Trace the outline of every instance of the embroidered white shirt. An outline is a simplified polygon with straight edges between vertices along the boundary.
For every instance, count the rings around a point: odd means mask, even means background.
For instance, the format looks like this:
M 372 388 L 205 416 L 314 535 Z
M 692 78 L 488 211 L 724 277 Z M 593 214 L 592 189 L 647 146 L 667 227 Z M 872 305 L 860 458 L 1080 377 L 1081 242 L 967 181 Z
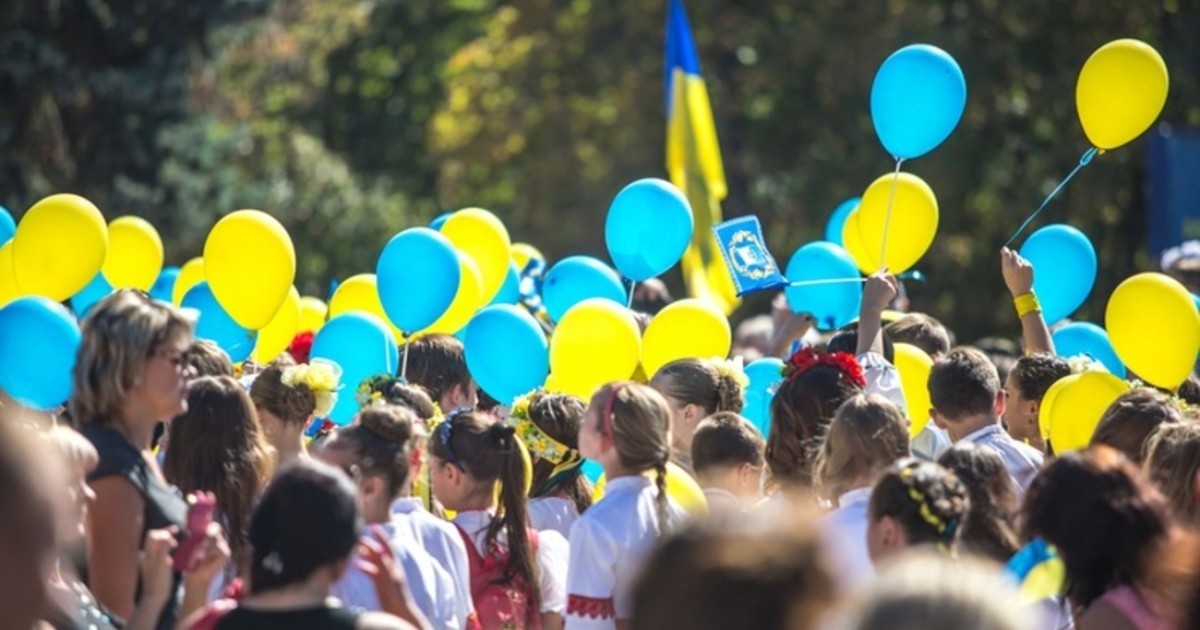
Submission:
M 547 530 L 537 532 L 536 560 L 538 564 L 541 612 L 563 613 L 566 606 L 567 561 L 569 557 L 568 542 L 557 532 Z M 479 553 L 486 557 L 487 550 L 484 544 L 488 527 L 494 516 L 491 512 L 483 511 L 458 512 L 453 523 L 463 529 L 470 537 Z M 507 551 L 507 539 L 502 530 L 498 537 L 499 544 Z
M 869 555 L 867 542 L 868 510 L 871 487 L 852 490 L 841 495 L 838 500 L 839 507 L 822 518 L 820 525 L 820 537 L 836 582 L 843 593 L 848 593 L 870 582 L 874 575 L 874 568 Z
M 1043 461 L 1043 454 L 1033 447 L 1015 440 L 997 423 L 980 429 L 964 437 L 961 441 L 974 443 L 982 447 L 988 448 L 999 454 L 1015 485 L 1019 498 L 1023 496 L 1042 467 Z
M 392 525 L 397 533 L 407 533 L 408 537 L 418 542 L 448 573 L 454 585 L 457 617 L 465 622 L 475 611 L 471 597 L 469 565 L 465 546 L 454 525 L 439 518 L 425 510 L 419 497 L 403 497 L 392 503 Z
M 529 500 L 528 507 L 531 527 L 539 531 L 550 530 L 555 531 L 562 535 L 564 539 L 569 537 L 572 526 L 579 517 L 574 501 L 563 497 L 549 496 Z

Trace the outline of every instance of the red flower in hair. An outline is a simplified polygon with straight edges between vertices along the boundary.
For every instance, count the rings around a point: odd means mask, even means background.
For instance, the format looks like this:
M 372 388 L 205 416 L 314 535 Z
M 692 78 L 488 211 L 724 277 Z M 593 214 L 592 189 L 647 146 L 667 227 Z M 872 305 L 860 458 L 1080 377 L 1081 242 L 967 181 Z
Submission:
M 783 370 L 783 375 L 789 380 L 801 374 L 818 365 L 824 365 L 834 368 L 844 377 L 861 388 L 866 388 L 866 381 L 861 367 L 853 355 L 842 352 L 827 353 L 814 351 L 810 348 L 803 348 L 792 355 L 785 364 Z
M 298 334 L 294 337 L 288 348 L 288 352 L 295 360 L 298 363 L 304 364 L 309 363 L 311 350 L 315 334 L 309 330 Z

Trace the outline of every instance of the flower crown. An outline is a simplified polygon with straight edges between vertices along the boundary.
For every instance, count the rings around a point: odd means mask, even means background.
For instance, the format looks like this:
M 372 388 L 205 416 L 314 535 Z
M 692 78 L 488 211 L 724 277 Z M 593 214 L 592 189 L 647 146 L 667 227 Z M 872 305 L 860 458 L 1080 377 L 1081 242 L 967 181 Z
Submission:
M 548 435 L 532 421 L 529 411 L 534 397 L 539 393 L 535 390 L 518 398 L 514 401 L 509 414 L 512 419 L 516 421 L 514 425 L 515 434 L 524 444 L 531 455 L 550 462 L 556 466 L 576 458 L 574 450 Z
M 866 381 L 861 367 L 853 356 L 847 353 L 839 352 L 826 353 L 814 351 L 810 348 L 803 348 L 794 353 L 783 366 L 781 373 L 785 378 L 789 380 L 819 365 L 824 365 L 834 368 L 844 377 L 861 388 L 866 388 Z
M 281 381 L 283 385 L 293 388 L 303 386 L 312 391 L 316 400 L 314 415 L 318 417 L 326 417 L 333 408 L 337 401 L 337 392 L 340 387 L 339 383 L 342 373 L 341 368 L 335 363 L 321 359 L 314 359 L 309 363 L 290 366 L 282 370 Z
M 722 378 L 728 378 L 739 385 L 743 389 L 749 386 L 750 380 L 744 370 L 744 362 L 742 356 L 731 359 L 713 358 L 712 363 L 718 375 Z
M 445 415 L 442 410 L 439 403 L 435 401 L 433 404 L 434 413 L 429 419 L 425 420 L 425 429 L 432 435 L 438 426 L 442 423 L 445 418 Z
M 384 392 L 399 380 L 392 376 L 387 374 L 377 374 L 361 381 L 355 392 L 355 400 L 361 410 L 373 406 L 386 403 Z

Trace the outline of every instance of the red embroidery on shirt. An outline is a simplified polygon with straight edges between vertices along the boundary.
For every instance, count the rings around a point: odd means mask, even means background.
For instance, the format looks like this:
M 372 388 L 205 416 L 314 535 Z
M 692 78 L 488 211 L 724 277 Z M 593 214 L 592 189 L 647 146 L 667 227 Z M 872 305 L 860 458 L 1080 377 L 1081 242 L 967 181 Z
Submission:
M 615 610 L 612 598 L 594 598 L 571 594 L 568 598 L 567 614 L 582 617 L 587 617 L 595 619 L 610 619 L 615 617 Z

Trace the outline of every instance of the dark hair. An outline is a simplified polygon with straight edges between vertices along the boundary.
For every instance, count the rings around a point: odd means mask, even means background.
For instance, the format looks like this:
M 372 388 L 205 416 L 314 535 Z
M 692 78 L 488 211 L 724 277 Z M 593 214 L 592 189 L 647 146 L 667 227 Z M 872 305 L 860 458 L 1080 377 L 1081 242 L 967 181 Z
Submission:
M 435 430 L 435 437 L 429 440 L 429 452 L 440 461 L 456 466 L 481 484 L 500 483 L 499 510 L 496 518 L 492 519 L 485 536 L 484 549 L 492 549 L 502 530 L 506 537 L 509 553 L 505 579 L 523 578 L 530 587 L 533 598 L 531 611 L 539 610 L 538 568 L 528 533 L 529 521 L 524 484 L 527 471 L 513 428 L 479 412 L 450 413 L 442 423 L 450 423 Z M 445 441 L 438 436 L 448 436 Z
M 875 522 L 886 516 L 897 520 L 904 530 L 910 546 L 933 544 L 952 549 L 960 534 L 961 526 L 970 509 L 969 493 L 965 486 L 952 472 L 940 465 L 909 458 L 898 462 L 883 473 L 873 488 L 869 504 L 869 518 Z
M 1002 386 L 995 368 L 983 353 L 973 348 L 959 346 L 933 363 L 928 383 L 930 398 L 933 408 L 947 420 L 952 422 L 972 416 L 991 413 L 995 410 L 996 397 Z
M 586 413 L 586 405 L 584 401 L 574 396 L 563 394 L 548 394 L 539 392 L 530 399 L 528 410 L 529 421 L 548 437 L 567 447 L 578 457 L 578 434 Z M 580 465 L 552 474 L 560 462 L 551 462 L 530 453 L 533 466 L 533 477 L 530 489 L 530 497 L 561 495 L 575 503 L 576 511 L 581 514 L 594 503 L 592 489 Z
M 348 477 L 339 470 L 313 460 L 298 460 L 284 467 L 267 488 L 250 519 L 249 538 L 253 550 L 250 572 L 250 587 L 254 595 L 304 581 L 319 569 L 348 559 L 358 540 L 361 524 L 355 487 Z
M 1112 588 L 1136 583 L 1144 573 L 1144 560 L 1158 543 L 1166 539 L 1169 522 L 1167 502 L 1129 461 L 1118 452 L 1106 447 L 1094 447 L 1082 452 L 1069 452 L 1054 460 L 1033 482 L 1026 495 L 1022 521 L 1024 538 L 1040 537 L 1056 546 L 1066 568 L 1066 594 L 1077 608 L 1085 608 Z
M 663 394 L 680 401 L 683 405 L 694 404 L 702 408 L 705 416 L 720 412 L 740 413 L 744 406 L 744 397 L 741 385 L 730 375 L 722 374 L 713 361 L 693 358 L 674 361 L 661 367 L 652 379 L 652 385 Z
M 437 412 L 434 402 L 426 391 L 419 386 L 400 382 L 392 383 L 384 395 L 388 403 L 408 408 L 415 413 L 418 418 L 424 422 L 432 419 Z
M 305 385 L 287 386 L 282 381 L 283 370 L 296 364 L 286 352 L 270 364 L 255 378 L 251 386 L 250 395 L 255 405 L 266 410 L 286 423 L 293 424 L 306 423 L 316 408 L 316 397 L 314 392 Z
M 930 356 L 935 358 L 948 352 L 953 345 L 949 331 L 940 321 L 924 313 L 909 313 L 884 327 L 884 331 L 893 343 L 906 343 L 917 347 L 924 351 Z
M 244 567 L 249 555 L 247 533 L 252 507 L 270 478 L 274 464 L 274 455 L 264 436 L 254 406 L 244 388 L 230 376 L 208 376 L 191 381 L 189 390 L 187 411 L 171 422 L 171 436 L 163 463 L 163 473 L 167 480 L 185 493 L 200 491 L 212 492 L 216 498 L 218 510 L 225 520 L 232 554 L 237 566 Z
M 764 461 L 764 441 L 757 428 L 746 419 L 736 413 L 720 412 L 703 419 L 697 426 L 693 439 L 691 452 L 693 467 L 698 474 L 704 474 L 709 468 L 747 464 L 760 467 Z
M 1024 399 L 1040 402 L 1049 388 L 1059 380 L 1071 375 L 1071 368 L 1066 359 L 1049 354 L 1039 353 L 1018 358 L 1011 372 L 1016 385 Z
M 1091 438 L 1090 445 L 1105 445 L 1120 451 L 1131 461 L 1140 465 L 1144 458 L 1146 442 L 1156 429 L 1162 424 L 1182 421 L 1182 416 L 1178 408 L 1167 395 L 1150 388 L 1138 388 L 1124 394 L 1117 398 L 1104 413 Z
M 835 366 L 820 364 L 788 377 L 779 387 L 770 406 L 771 424 L 765 454 L 772 482 L 809 487 L 813 484 L 812 472 L 821 442 L 835 411 L 847 400 L 864 390 Z
M 469 387 L 472 380 L 466 365 L 463 343 L 453 336 L 446 334 L 429 334 L 409 341 L 402 351 L 401 362 L 407 361 L 407 369 L 406 376 L 409 382 L 419 385 L 424 388 L 434 402 L 438 402 L 456 386 Z M 446 408 L 445 413 L 453 411 Z
M 198 377 L 209 376 L 223 376 L 234 377 L 235 373 L 233 365 L 228 354 L 212 341 L 205 339 L 200 339 L 193 342 L 187 353 L 187 362 Z
M 1193 374 L 1186 379 L 1179 387 L 1176 395 L 1187 404 L 1195 406 L 1200 405 L 1200 379 L 1197 375 Z
M 1169 501 L 1174 514 L 1179 522 L 1192 526 L 1200 524 L 1200 506 L 1195 493 L 1195 484 L 1200 468 L 1200 423 L 1193 417 L 1184 422 L 1161 424 L 1147 443 L 1145 469 L 1150 478 Z
M 414 425 L 417 421 L 414 413 L 407 408 L 388 404 L 371 406 L 361 411 L 356 424 L 338 431 L 335 444 L 347 442 L 355 454 L 359 471 L 363 476 L 381 476 L 385 482 L 388 497 L 393 498 L 399 495 L 405 483 L 409 481 L 409 458 L 414 448 Z
M 852 323 L 838 330 L 828 341 L 826 345 L 826 352 L 842 352 L 852 355 L 857 355 L 859 323 Z M 884 358 L 890 363 L 894 363 L 894 357 L 895 353 L 894 344 L 888 333 L 881 331 Z
M 1013 522 L 1013 515 L 1006 510 L 1006 505 L 1015 506 L 1017 494 L 1010 476 L 1001 457 L 995 451 L 967 442 L 961 442 L 943 453 L 938 459 L 938 463 L 952 472 L 965 485 L 970 497 L 970 508 L 962 526 L 961 545 L 967 550 L 1002 563 L 1006 562 L 1018 551 L 1019 543 Z

